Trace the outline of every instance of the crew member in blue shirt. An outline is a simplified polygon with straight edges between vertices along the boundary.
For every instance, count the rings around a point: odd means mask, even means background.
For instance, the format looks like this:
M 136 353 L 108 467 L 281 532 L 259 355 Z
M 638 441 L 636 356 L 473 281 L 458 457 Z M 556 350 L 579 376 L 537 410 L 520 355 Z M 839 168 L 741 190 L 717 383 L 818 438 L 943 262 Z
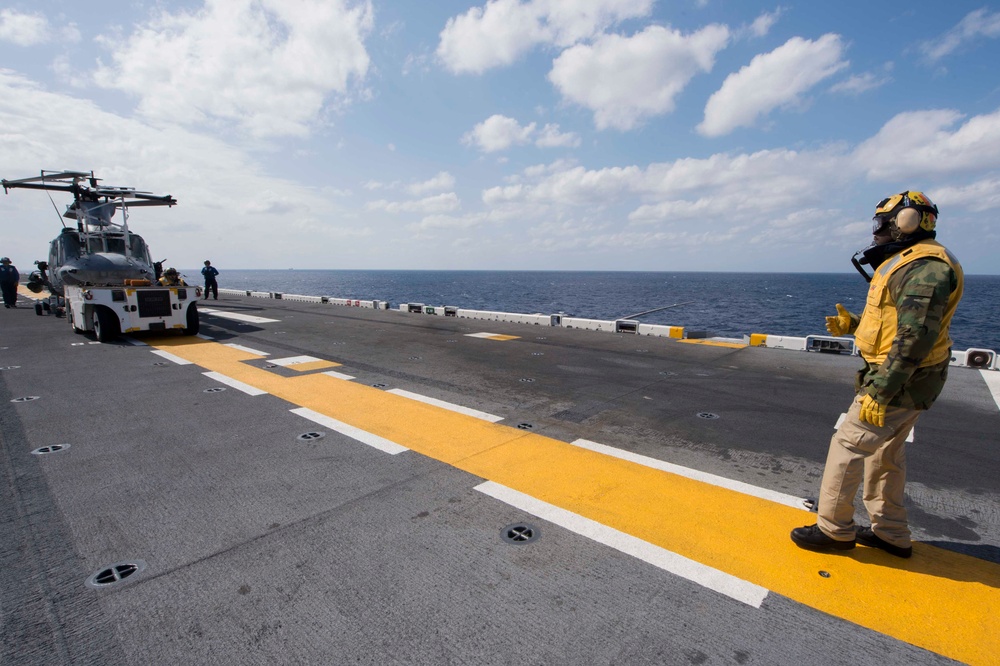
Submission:
M 205 299 L 207 300 L 210 292 L 214 292 L 214 299 L 218 301 L 218 286 L 216 276 L 218 276 L 219 272 L 216 268 L 212 266 L 210 260 L 205 260 L 204 267 L 201 272 L 205 280 Z

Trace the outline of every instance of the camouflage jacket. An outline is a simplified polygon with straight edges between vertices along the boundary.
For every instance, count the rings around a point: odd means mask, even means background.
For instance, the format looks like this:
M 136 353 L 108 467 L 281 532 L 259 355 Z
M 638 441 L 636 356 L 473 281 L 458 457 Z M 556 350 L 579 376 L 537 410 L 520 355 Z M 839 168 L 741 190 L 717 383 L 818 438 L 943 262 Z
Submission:
M 878 365 L 866 364 L 857 374 L 855 386 L 857 392 L 866 391 L 880 403 L 895 407 L 923 410 L 928 409 L 940 394 L 947 379 L 949 360 L 937 365 L 919 368 L 920 361 L 930 352 L 939 335 L 942 318 L 948 305 L 951 292 L 957 287 L 957 279 L 953 270 L 945 263 L 936 259 L 922 259 L 900 269 L 889 278 L 888 288 L 897 310 L 897 333 L 888 356 L 884 362 Z M 917 297 L 903 297 L 906 285 L 915 282 L 934 285 L 933 293 L 929 298 Z M 852 331 L 856 328 L 860 319 L 852 313 Z

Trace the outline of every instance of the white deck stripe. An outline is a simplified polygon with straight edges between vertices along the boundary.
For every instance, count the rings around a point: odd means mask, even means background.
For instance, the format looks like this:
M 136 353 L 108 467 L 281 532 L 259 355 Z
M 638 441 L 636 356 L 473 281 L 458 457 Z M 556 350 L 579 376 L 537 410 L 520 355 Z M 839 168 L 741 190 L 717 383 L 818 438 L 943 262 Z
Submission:
M 152 350 L 151 353 L 155 354 L 163 358 L 171 361 L 179 365 L 188 365 L 192 364 L 192 362 L 177 356 L 165 351 L 159 350 Z
M 498 416 L 426 396 L 400 389 L 392 389 L 386 392 L 395 394 L 438 407 L 484 420 L 490 422 L 495 423 L 504 419 L 504 417 Z
M 337 379 L 349 381 L 355 379 L 355 377 L 334 371 L 327 371 L 319 374 L 321 374 L 333 377 Z
M 410 450 L 390 440 L 382 438 L 355 427 L 339 421 L 306 408 L 297 408 L 290 411 L 309 420 L 384 452 L 394 455 Z
M 981 375 L 986 383 L 998 408 L 1000 408 L 1000 372 L 993 370 L 988 370 L 984 369 L 980 371 Z
M 199 308 L 199 312 L 222 318 L 251 323 L 266 323 L 279 322 L 280 320 L 236 313 L 226 312 L 210 308 Z
M 212 337 L 204 334 L 199 333 L 195 336 L 199 338 L 210 341 L 214 341 L 216 339 Z
M 288 357 L 275 359 L 271 359 L 270 362 L 276 365 L 284 367 L 300 364 L 316 362 L 322 360 L 313 356 L 303 355 L 302 356 Z
M 576 446 L 652 468 L 667 472 L 770 501 L 800 509 L 802 508 L 802 498 L 758 487 L 742 482 L 684 467 L 649 457 L 633 453 L 583 439 L 577 439 L 571 443 Z
M 122 339 L 129 344 L 133 346 L 148 346 L 146 342 L 141 341 L 130 336 L 122 336 Z
M 491 481 L 487 481 L 475 487 L 476 490 L 521 510 L 641 560 L 748 605 L 759 608 L 768 594 L 767 589 L 646 542 L 638 538 Z
M 225 343 L 225 346 L 227 346 L 237 350 L 242 351 L 253 354 L 258 356 L 265 357 L 271 355 L 267 352 L 261 351 L 248 347 L 234 343 Z
M 267 392 L 239 381 L 217 372 L 203 372 L 202 374 L 209 378 L 243 392 L 251 396 L 266 395 Z

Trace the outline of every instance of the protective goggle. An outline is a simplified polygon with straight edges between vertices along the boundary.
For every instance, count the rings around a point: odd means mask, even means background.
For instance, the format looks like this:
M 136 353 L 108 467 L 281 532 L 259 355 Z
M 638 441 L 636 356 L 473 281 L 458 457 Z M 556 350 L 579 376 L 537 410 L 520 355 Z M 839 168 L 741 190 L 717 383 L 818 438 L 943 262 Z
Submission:
M 873 218 L 873 224 L 872 231 L 873 235 L 877 235 L 889 226 L 895 220 L 895 215 L 885 214 L 876 214 Z

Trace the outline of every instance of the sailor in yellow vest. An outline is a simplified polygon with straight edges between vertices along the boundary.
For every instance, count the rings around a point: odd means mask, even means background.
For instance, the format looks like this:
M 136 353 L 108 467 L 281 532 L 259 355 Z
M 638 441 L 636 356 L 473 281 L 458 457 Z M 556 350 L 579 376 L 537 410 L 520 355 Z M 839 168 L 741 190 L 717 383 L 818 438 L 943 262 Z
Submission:
M 922 192 L 908 191 L 886 198 L 877 205 L 874 221 L 874 243 L 854 257 L 854 265 L 871 283 L 864 310 L 860 317 L 837 304 L 838 315 L 827 317 L 827 329 L 836 337 L 854 333 L 856 345 L 865 363 L 856 378 L 857 394 L 844 420 L 831 440 L 819 497 L 817 524 L 792 530 L 791 539 L 802 548 L 821 551 L 852 549 L 857 542 L 907 559 L 913 553 L 904 500 L 906 438 L 922 411 L 931 407 L 945 384 L 951 354 L 950 323 L 963 292 L 963 271 L 957 259 L 934 239 L 938 209 Z M 863 480 L 863 500 L 871 521 L 871 528 L 854 525 L 854 498 Z M 875 273 L 869 278 L 861 264 L 870 265 Z

